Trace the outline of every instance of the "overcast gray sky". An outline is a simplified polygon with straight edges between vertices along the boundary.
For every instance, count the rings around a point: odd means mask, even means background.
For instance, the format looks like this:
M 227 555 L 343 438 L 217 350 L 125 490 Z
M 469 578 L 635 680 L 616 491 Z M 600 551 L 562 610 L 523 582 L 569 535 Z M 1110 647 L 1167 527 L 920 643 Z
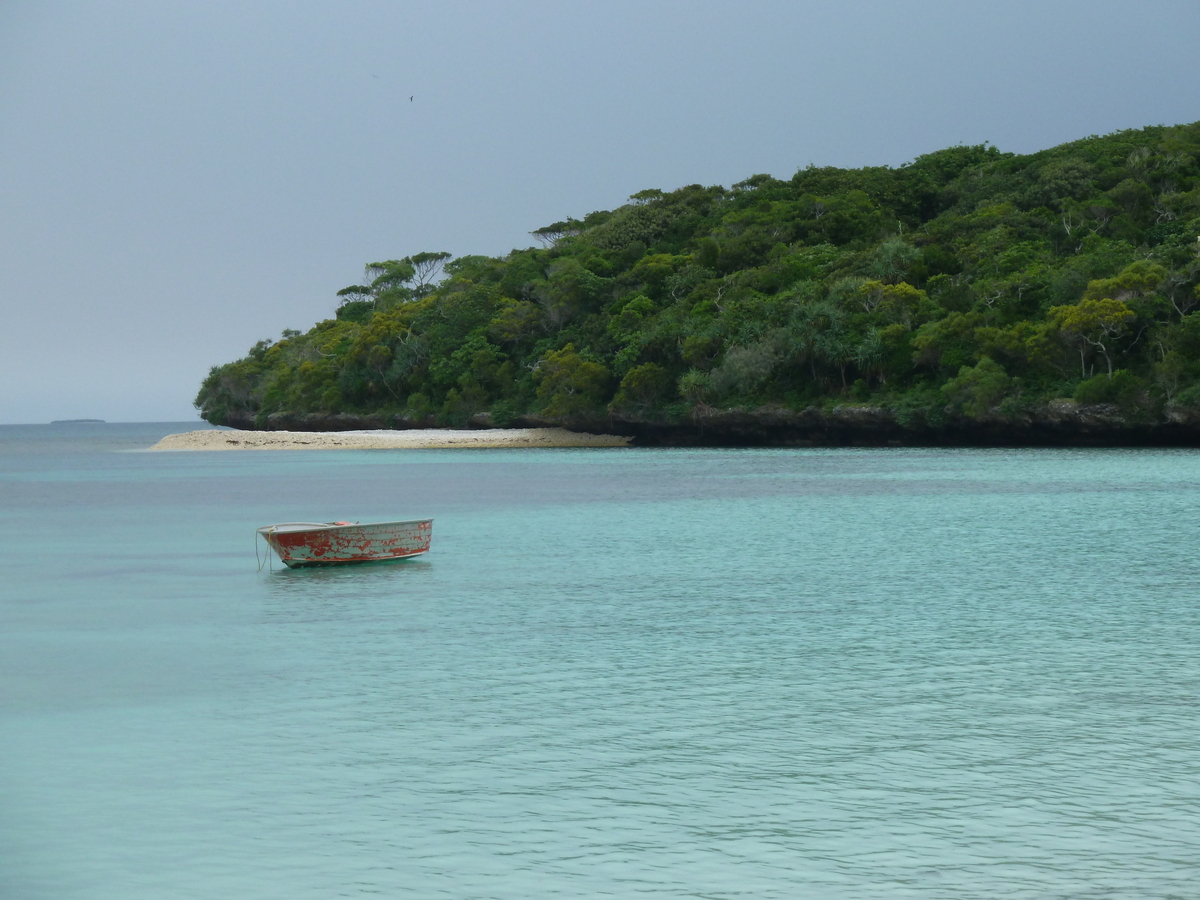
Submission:
M 804 165 L 902 164 L 918 154 L 958 143 L 991 142 L 1006 151 L 1029 152 L 1090 134 L 1200 120 L 1200 3 L 1109 0 L 1018 2 L 573 2 L 78 2 L 0 1 L 0 424 L 83 417 L 136 422 L 195 418 L 191 401 L 209 366 L 242 356 L 254 341 L 331 316 L 337 289 L 359 281 L 365 262 L 430 250 L 496 255 L 533 243 L 527 232 L 553 221 L 621 204 L 634 191 L 696 183 L 729 185 L 761 171 L 786 179 Z

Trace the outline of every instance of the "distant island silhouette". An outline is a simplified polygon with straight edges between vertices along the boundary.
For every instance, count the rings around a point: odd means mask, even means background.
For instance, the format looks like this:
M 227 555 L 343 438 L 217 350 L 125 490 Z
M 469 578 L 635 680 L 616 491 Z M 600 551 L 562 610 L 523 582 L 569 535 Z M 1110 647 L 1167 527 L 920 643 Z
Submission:
M 106 420 L 90 418 L 84 418 L 80 419 L 53 420 L 50 424 L 54 425 L 69 424 L 104 424 Z

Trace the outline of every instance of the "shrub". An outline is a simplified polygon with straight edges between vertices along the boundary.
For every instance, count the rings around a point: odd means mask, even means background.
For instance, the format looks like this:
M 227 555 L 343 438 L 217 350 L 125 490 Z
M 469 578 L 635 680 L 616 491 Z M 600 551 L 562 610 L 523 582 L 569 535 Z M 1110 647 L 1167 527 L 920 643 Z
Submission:
M 1179 406 L 1196 408 L 1200 406 L 1200 384 L 1196 384 L 1180 392 L 1175 396 L 1174 401 Z
M 622 380 L 612 404 L 612 408 L 643 409 L 653 405 L 664 398 L 671 388 L 671 380 L 667 371 L 662 367 L 654 363 L 645 363 L 631 369 Z
M 680 377 L 678 384 L 679 394 L 692 403 L 704 401 L 709 389 L 709 377 L 707 373 L 693 368 Z
M 942 392 L 951 405 L 972 418 L 981 418 L 1000 404 L 1012 386 L 1012 381 L 1002 366 L 985 355 L 975 367 L 962 366 L 957 376 L 942 386 Z
M 736 346 L 728 350 L 722 363 L 711 374 L 710 383 L 714 391 L 720 395 L 748 393 L 758 386 L 769 377 L 779 360 L 779 354 L 773 343 L 762 341 L 744 347 Z
M 1076 401 L 1082 404 L 1116 403 L 1127 406 L 1130 400 L 1136 400 L 1138 395 L 1144 393 L 1147 387 L 1146 382 L 1125 370 L 1117 370 L 1111 378 L 1104 374 L 1098 375 L 1081 382 L 1076 388 L 1073 396 Z
M 374 300 L 354 300 L 342 304 L 336 311 L 335 315 L 338 320 L 359 323 L 366 323 L 374 313 Z
M 901 395 L 891 406 L 898 423 L 906 428 L 939 428 L 946 422 L 945 395 L 936 390 L 918 388 Z

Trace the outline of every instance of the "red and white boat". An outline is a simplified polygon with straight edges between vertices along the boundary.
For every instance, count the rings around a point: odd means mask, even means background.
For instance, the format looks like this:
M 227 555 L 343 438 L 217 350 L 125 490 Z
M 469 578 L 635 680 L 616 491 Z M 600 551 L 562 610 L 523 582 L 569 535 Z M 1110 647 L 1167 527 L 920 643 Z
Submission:
M 427 552 L 431 543 L 432 518 L 406 521 L 371 523 L 333 522 L 329 523 L 282 523 L 257 529 L 257 534 L 263 537 L 287 567 L 306 567 L 389 561 L 411 557 Z

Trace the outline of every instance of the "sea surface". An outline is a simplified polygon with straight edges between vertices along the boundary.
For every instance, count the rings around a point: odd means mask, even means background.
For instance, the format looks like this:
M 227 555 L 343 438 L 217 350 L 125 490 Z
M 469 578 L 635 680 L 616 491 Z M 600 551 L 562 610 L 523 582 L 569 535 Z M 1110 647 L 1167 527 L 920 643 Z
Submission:
M 1180 450 L 541 450 L 140 452 L 161 436 L 196 424 L 0 426 L 0 896 L 7 900 L 435 898 L 1197 898 L 1200 887 L 1200 453 Z M 434 515 L 433 551 L 420 561 L 347 569 L 257 570 L 254 528 L 284 520 L 372 520 Z

